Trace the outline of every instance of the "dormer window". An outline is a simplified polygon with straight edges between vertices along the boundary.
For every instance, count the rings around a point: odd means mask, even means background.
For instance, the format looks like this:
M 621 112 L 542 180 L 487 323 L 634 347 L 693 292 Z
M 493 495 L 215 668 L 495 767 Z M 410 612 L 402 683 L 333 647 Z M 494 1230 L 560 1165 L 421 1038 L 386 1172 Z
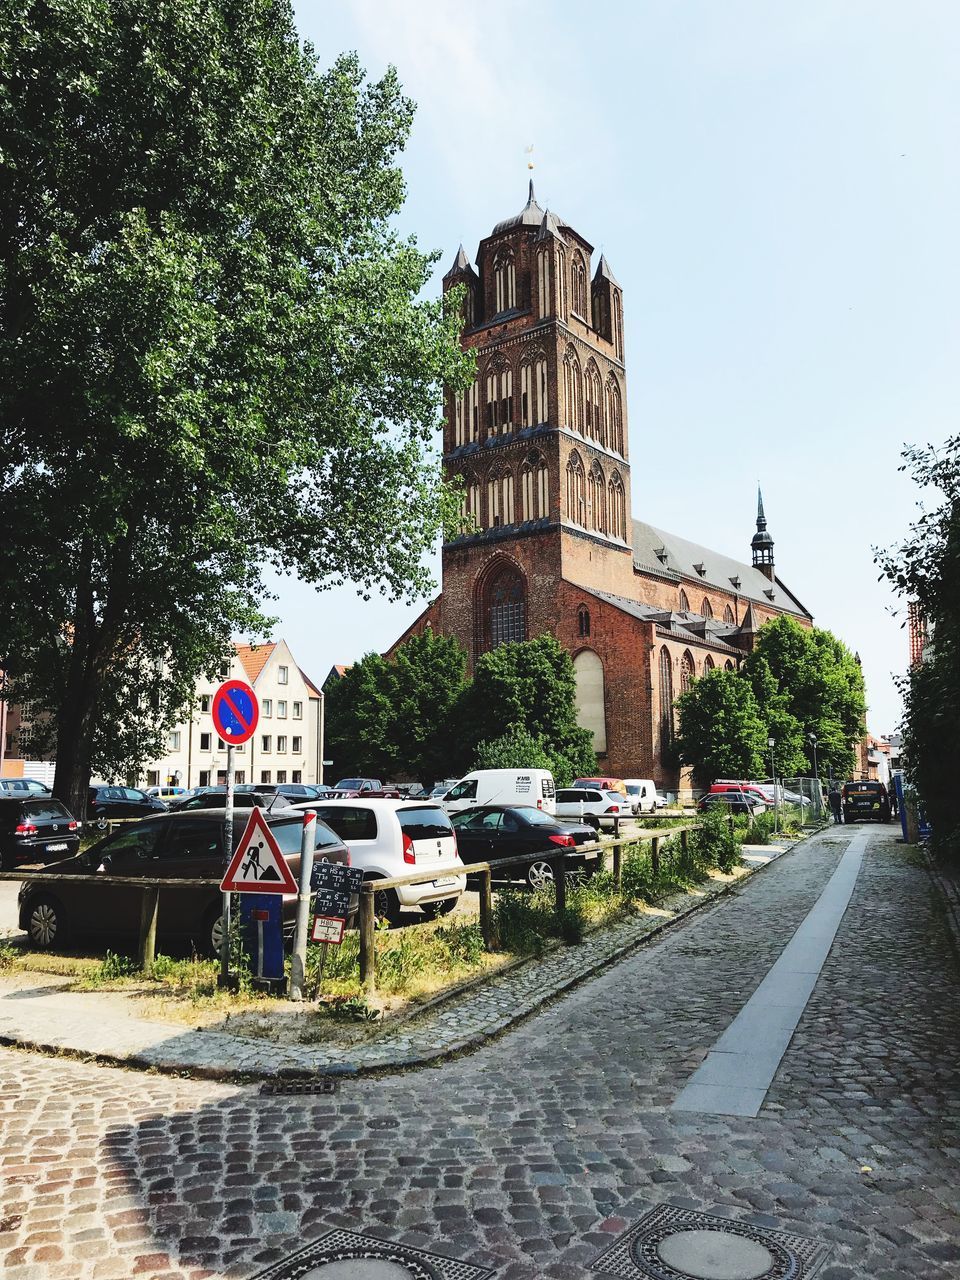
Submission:
M 660 548 L 655 549 L 654 553 L 655 555 L 661 563 L 666 564 L 667 560 L 667 553 L 665 547 L 661 546 Z
M 729 579 L 731 583 L 736 590 L 740 589 L 742 585 L 742 580 L 738 575 L 732 577 Z
M 694 570 L 698 573 L 699 576 L 704 577 L 706 573 L 705 565 L 701 562 L 693 565 Z

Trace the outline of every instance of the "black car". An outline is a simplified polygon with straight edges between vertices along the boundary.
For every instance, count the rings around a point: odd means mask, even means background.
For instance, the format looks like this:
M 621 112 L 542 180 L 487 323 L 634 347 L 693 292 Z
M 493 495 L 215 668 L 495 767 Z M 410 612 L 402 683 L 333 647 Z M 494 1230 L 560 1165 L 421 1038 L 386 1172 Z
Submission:
M 25 799 L 0 793 L 0 869 L 11 872 L 21 863 L 49 863 L 75 854 L 79 847 L 79 823 L 60 802 L 51 798 Z
M 588 824 L 560 821 L 533 806 L 511 806 L 489 805 L 452 815 L 452 821 L 462 862 L 468 864 L 542 852 L 552 857 L 562 850 L 572 850 L 597 841 L 596 832 Z M 514 868 L 503 868 L 504 877 L 522 876 L 533 889 L 553 881 L 553 871 L 546 857 Z M 568 852 L 567 867 L 573 870 L 583 870 L 586 865 L 586 857 Z
M 77 856 L 47 868 L 58 874 L 90 875 L 100 871 L 109 876 L 139 878 L 210 879 L 210 888 L 160 889 L 157 938 L 190 942 L 207 955 L 217 955 L 222 937 L 222 897 L 218 887 L 225 871 L 223 810 L 200 810 L 184 814 L 170 813 L 130 825 Z M 19 921 L 34 947 L 45 950 L 67 946 L 73 938 L 90 935 L 130 942 L 139 936 L 142 890 L 135 885 L 47 882 L 38 877 L 24 882 L 19 895 Z M 298 878 L 303 827 L 302 813 L 269 814 L 266 820 L 294 876 Z M 318 820 L 315 846 L 317 860 L 349 864 L 349 853 L 339 837 Z M 296 896 L 283 897 L 284 930 L 291 934 L 295 922 Z M 237 846 L 250 815 L 243 813 L 234 818 L 233 848 Z
M 739 791 L 710 792 L 701 797 L 697 805 L 697 812 L 703 812 L 711 810 L 720 810 L 731 814 L 753 816 L 758 812 L 762 812 L 765 807 L 758 799 Z
M 138 789 L 119 785 L 96 784 L 91 786 L 88 794 L 87 817 L 89 822 L 99 830 L 106 830 L 109 819 L 138 818 L 166 812 L 167 806 L 163 801 Z
M 332 789 L 313 784 L 293 783 L 281 783 L 275 785 L 275 792 L 286 797 L 293 803 L 299 803 L 305 801 L 335 798 L 336 794 Z
M 273 792 L 263 792 L 258 789 L 248 788 L 234 789 L 234 805 L 236 809 L 264 808 L 272 811 L 290 808 L 291 801 L 283 795 Z M 168 807 L 170 812 L 180 812 L 214 808 L 224 809 L 226 802 L 226 787 L 220 786 L 203 789 L 196 794 L 182 798 L 170 803 Z

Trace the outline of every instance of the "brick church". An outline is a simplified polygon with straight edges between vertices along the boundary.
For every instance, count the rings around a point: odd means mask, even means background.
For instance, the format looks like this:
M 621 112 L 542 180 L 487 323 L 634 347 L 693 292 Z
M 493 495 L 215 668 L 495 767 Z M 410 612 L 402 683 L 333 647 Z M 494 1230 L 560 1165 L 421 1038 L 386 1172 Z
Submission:
M 760 500 L 748 564 L 632 518 L 622 291 L 604 255 L 592 266 L 593 247 L 579 232 L 537 204 L 531 181 L 528 201 L 520 213 L 499 223 L 479 245 L 475 269 L 461 246 L 443 288 L 464 287 L 462 343 L 477 355 L 477 379 L 464 395 L 447 394 L 443 448 L 446 473 L 464 486 L 463 532 L 442 549 L 442 593 L 411 626 L 398 643 L 428 626 L 461 640 L 472 660 L 499 644 L 552 632 L 571 653 L 576 673 L 580 722 L 592 731 L 601 769 L 614 776 L 653 777 L 661 786 L 676 787 L 677 773 L 661 762 L 674 730 L 673 700 L 696 677 L 717 666 L 735 669 L 765 621 L 785 613 L 808 625 L 812 616 L 775 574 L 774 545 Z

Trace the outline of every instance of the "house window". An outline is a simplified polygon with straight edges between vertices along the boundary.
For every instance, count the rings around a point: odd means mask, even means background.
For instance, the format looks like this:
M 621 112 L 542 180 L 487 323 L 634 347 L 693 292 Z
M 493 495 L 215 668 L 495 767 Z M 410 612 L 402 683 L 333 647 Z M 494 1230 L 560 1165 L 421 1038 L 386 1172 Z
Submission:
M 265 718 L 271 718 L 272 716 L 273 706 L 272 699 L 268 698 L 264 698 L 261 703 L 261 715 Z
M 226 745 L 223 739 L 218 736 L 217 741 L 218 750 L 222 751 L 225 750 Z
M 211 771 L 209 770 L 201 770 L 199 773 L 199 786 L 210 786 Z
M 207 751 L 211 750 L 211 738 L 212 736 L 210 732 L 201 732 L 200 737 L 200 751 Z
M 302 783 L 302 772 L 299 770 L 294 770 L 291 775 L 291 779 L 292 783 Z
M 245 784 L 245 770 L 235 770 L 234 780 L 236 784 Z
M 181 737 L 181 731 L 171 731 L 168 735 L 168 749 L 172 751 L 177 751 L 180 749 Z
M 261 783 L 271 783 L 271 770 L 262 770 L 260 780 Z
M 152 770 L 147 772 L 147 780 L 148 786 L 154 786 L 159 785 L 159 771 L 155 770 Z
M 277 740 L 277 753 L 286 753 L 287 749 L 287 735 L 278 735 Z
M 284 665 L 278 666 L 278 682 L 280 685 L 284 685 L 288 684 L 288 667 Z
M 287 702 L 284 700 L 278 700 L 277 705 L 277 718 L 287 718 Z
M 302 719 L 302 712 L 303 706 L 302 701 L 293 701 L 292 706 L 292 717 L 295 719 Z
M 287 770 L 278 770 L 276 776 L 276 781 L 278 784 L 287 783 Z
M 211 708 L 211 694 L 203 694 L 200 699 L 200 709 L 201 713 L 209 713 Z
M 298 754 L 302 753 L 302 736 L 296 735 L 292 737 L 292 751 L 294 754 Z
M 271 735 L 261 735 L 261 749 L 263 753 L 270 753 L 271 749 L 272 739 Z M 266 780 L 265 778 L 260 780 Z
M 591 622 L 589 610 L 584 606 L 580 606 L 578 610 L 578 635 L 582 638 L 590 637 L 591 632 Z
M 226 661 L 221 664 L 219 674 L 221 680 L 227 680 L 230 676 L 230 665 L 229 661 Z

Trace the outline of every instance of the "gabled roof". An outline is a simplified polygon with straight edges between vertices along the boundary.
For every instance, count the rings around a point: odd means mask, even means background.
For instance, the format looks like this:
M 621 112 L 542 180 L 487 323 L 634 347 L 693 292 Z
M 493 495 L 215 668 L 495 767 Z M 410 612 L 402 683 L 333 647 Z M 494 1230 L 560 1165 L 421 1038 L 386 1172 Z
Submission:
M 299 666 L 297 668 L 310 694 L 319 698 L 322 696 L 321 692 L 314 683 Z
M 772 604 L 779 609 L 808 618 L 812 616 L 792 593 L 777 578 L 773 583 L 757 568 L 640 521 L 633 520 L 633 550 L 635 567 L 640 570 L 648 570 L 660 576 L 683 578 L 728 592 L 735 592 L 743 598 L 767 607 Z
M 259 645 L 237 644 L 235 646 L 238 657 L 251 684 L 255 683 L 276 647 L 276 642 L 265 642 Z
M 463 246 L 461 242 L 461 244 L 453 264 L 443 278 L 444 280 L 460 274 L 466 274 L 476 276 L 476 272 L 468 259 Z
M 613 274 L 605 255 L 601 255 L 594 277 L 594 282 L 601 279 L 606 279 L 611 283 L 619 288 L 619 284 Z

